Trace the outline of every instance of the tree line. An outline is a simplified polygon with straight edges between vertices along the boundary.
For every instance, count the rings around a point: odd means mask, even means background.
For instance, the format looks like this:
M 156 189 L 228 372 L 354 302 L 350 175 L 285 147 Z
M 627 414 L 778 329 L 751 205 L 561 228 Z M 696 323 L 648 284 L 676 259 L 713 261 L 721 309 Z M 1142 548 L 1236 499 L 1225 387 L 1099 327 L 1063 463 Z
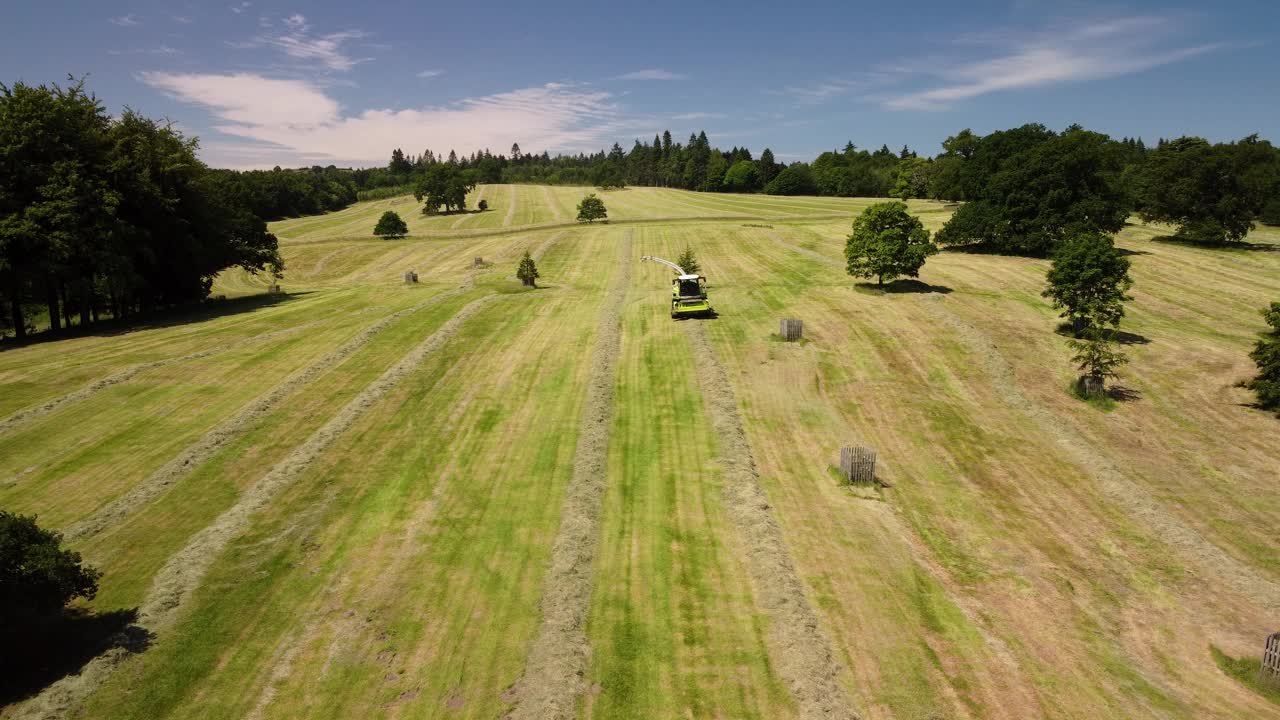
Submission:
M 361 194 L 375 192 L 375 187 L 421 187 L 425 178 L 444 188 L 444 177 L 467 189 L 479 183 L 531 183 L 593 185 L 608 189 L 630 185 L 681 188 L 694 191 L 926 199 L 966 202 L 938 242 L 944 245 L 979 245 L 1002 252 L 1047 255 L 1070 227 L 1115 232 L 1134 211 L 1145 220 L 1172 224 L 1181 238 L 1209 243 L 1241 240 L 1256 220 L 1280 225 L 1280 150 L 1253 134 L 1236 142 L 1212 144 L 1194 136 L 1161 141 L 1149 148 L 1140 137 L 1117 139 L 1073 125 L 1058 133 L 1038 123 L 982 135 L 965 129 L 946 139 L 936 157 L 922 157 L 905 145 L 896 153 L 884 145 L 871 151 L 849 142 L 842 149 L 823 152 L 812 162 L 779 163 L 768 147 L 757 158 L 744 146 L 725 151 L 712 147 L 704 131 L 690 136 L 686 143 L 673 142 L 669 130 L 647 142 L 637 139 L 629 152 L 616 143 L 607 152 L 570 155 L 526 154 L 514 143 L 508 156 L 484 150 L 460 157 L 454 150 L 444 157 L 428 151 L 413 157 L 396 148 L 387 167 L 357 172 Z
M 243 174 L 211 170 L 196 158 L 197 142 L 168 125 L 128 109 L 113 119 L 80 80 L 67 86 L 0 85 L 0 291 L 3 295 L 0 331 L 22 338 L 34 329 L 38 315 L 54 332 L 76 321 L 86 327 L 106 317 L 121 318 L 149 310 L 206 298 L 216 273 L 237 266 L 252 272 L 282 269 L 276 238 L 268 232 Z

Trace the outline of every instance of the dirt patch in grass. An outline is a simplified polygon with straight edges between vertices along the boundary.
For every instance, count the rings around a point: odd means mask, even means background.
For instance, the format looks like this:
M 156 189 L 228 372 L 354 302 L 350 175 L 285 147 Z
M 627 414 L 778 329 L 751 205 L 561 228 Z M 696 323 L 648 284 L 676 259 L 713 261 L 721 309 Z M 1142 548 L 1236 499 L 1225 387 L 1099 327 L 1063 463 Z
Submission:
M 213 347 L 183 356 L 139 364 L 109 375 L 73 392 L 17 412 L 0 422 L 0 435 L 22 424 L 42 417 L 64 406 L 84 400 L 104 390 L 129 380 L 141 373 L 180 363 L 202 359 L 245 346 L 261 344 L 285 335 L 297 334 L 320 321 L 316 321 L 257 335 L 240 341 Z
M 724 497 L 729 516 L 744 542 L 751 574 L 762 606 L 770 618 L 767 642 L 779 673 L 797 702 L 801 719 L 854 719 L 858 716 L 837 678 L 840 667 L 806 597 L 777 522 L 763 490 L 728 375 L 717 358 L 704 323 L 684 323 L 693 351 L 700 386 L 720 445 L 719 452 L 724 473 Z
M 67 529 L 65 535 L 70 540 L 78 540 L 95 535 L 123 520 L 159 497 L 170 487 L 193 472 L 228 443 L 254 426 L 258 421 L 281 405 L 284 401 L 363 348 L 380 333 L 400 319 L 467 291 L 469 283 L 441 293 L 423 302 L 393 313 L 374 323 L 317 361 L 291 374 L 269 391 L 250 402 L 229 418 L 212 429 L 123 495 L 117 498 L 90 516 Z
M 149 632 L 161 632 L 175 621 L 180 610 L 201 582 L 210 567 L 230 541 L 244 530 L 252 517 L 267 506 L 300 475 L 340 436 L 429 356 L 457 334 L 466 320 L 496 299 L 494 294 L 470 302 L 434 333 L 426 338 L 363 390 L 304 442 L 278 463 L 212 523 L 194 535 L 185 547 L 170 558 L 154 579 L 152 587 L 142 606 L 138 622 L 128 629 L 139 627 Z M 86 664 L 79 675 L 65 678 L 47 688 L 17 713 L 20 718 L 63 718 L 107 679 L 113 670 L 132 654 L 125 648 L 116 648 Z
M 516 704 L 508 717 L 518 719 L 576 718 L 577 699 L 587 690 L 585 678 L 590 650 L 584 627 L 590 603 L 594 558 L 599 538 L 601 505 L 606 484 L 609 432 L 612 423 L 617 364 L 621 346 L 621 316 L 630 280 L 632 258 L 631 247 L 632 234 L 629 230 L 619 248 L 619 267 L 599 316 L 586 398 L 581 415 L 572 475 L 566 492 L 561 521 L 544 586 L 541 627 L 529 650 L 523 676 L 503 697 Z
M 1034 421 L 1040 430 L 1055 441 L 1075 464 L 1097 480 L 1101 489 L 1111 501 L 1123 509 L 1141 526 L 1149 529 L 1163 542 L 1175 549 L 1236 592 L 1254 599 L 1270 613 L 1280 612 L 1280 585 L 1260 575 L 1209 541 L 1154 500 L 1148 492 L 1131 480 L 1090 441 L 1048 410 L 1030 401 L 1017 386 L 1012 368 L 987 336 L 946 308 L 942 297 L 934 295 L 921 304 L 944 325 L 953 331 L 966 349 L 975 356 L 992 382 L 994 390 L 1007 405 Z

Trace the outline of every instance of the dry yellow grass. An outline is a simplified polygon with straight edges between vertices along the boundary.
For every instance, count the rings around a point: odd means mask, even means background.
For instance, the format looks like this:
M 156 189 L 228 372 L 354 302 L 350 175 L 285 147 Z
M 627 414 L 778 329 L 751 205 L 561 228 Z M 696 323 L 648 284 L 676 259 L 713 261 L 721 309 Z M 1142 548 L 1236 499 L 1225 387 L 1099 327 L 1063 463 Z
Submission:
M 1134 225 L 1121 234 L 1137 280 L 1124 329 L 1136 337 L 1121 381 L 1135 396 L 1107 411 L 1077 401 L 1065 391 L 1073 373 L 1054 313 L 1040 297 L 1046 261 L 944 252 L 928 261 L 916 292 L 876 293 L 843 274 L 841 248 L 853 214 L 871 200 L 702 195 L 645 187 L 604 194 L 611 225 L 570 225 L 582 188 L 482 187 L 490 213 L 412 220 L 409 239 L 383 242 L 366 235 L 383 209 L 415 210 L 404 198 L 366 203 L 335 214 L 280 223 L 289 295 L 263 300 L 264 279 L 230 272 L 217 285 L 233 299 L 188 322 L 32 345 L 0 354 L 0 505 L 65 529 L 94 516 L 111 520 L 72 544 L 106 572 L 94 609 L 150 607 L 163 598 L 174 558 L 236 507 L 253 507 L 201 561 L 209 564 L 146 651 L 66 695 L 85 717 L 498 717 L 512 710 L 532 643 L 547 622 L 548 571 L 574 466 L 595 347 L 621 263 L 697 250 L 720 318 L 699 325 L 734 400 L 718 406 L 699 378 L 701 340 L 667 317 L 668 271 L 634 264 L 621 306 L 607 461 L 582 631 L 590 652 L 569 704 L 582 717 L 814 717 L 825 711 L 806 694 L 809 679 L 829 677 L 863 718 L 1251 718 L 1280 716 L 1280 707 L 1220 671 L 1208 647 L 1255 657 L 1279 613 L 1280 421 L 1247 405 L 1248 349 L 1261 326 L 1256 309 L 1280 298 L 1280 252 L 1206 250 L 1156 241 L 1161 229 Z M 831 662 L 788 656 L 775 589 L 755 574 L 761 558 L 731 493 L 743 444 L 726 435 L 724 418 L 735 413 L 767 503 L 761 523 L 772 523 L 796 580 L 786 601 L 810 613 Z M 875 446 L 887 488 L 847 489 L 829 469 L 845 444 Z M 198 465 L 153 493 L 148 479 L 195 446 Z M 513 274 L 525 249 L 537 255 L 543 289 L 521 292 Z M 311 459 L 258 506 L 262 484 L 306 447 Z M 779 316 L 804 319 L 806 343 L 773 340 Z M 339 432 L 307 445 L 337 415 L 363 397 Z M 933 230 L 947 218 L 941 205 L 911 204 Z M 119 515 L 101 509 L 133 496 L 146 504 Z M 451 329 L 428 354 L 412 354 L 441 327 Z M 1263 228 L 1250 239 L 1280 248 L 1280 233 Z M 3 710 L 5 716 L 39 716 L 32 702 Z M 401 285 L 410 268 L 423 283 Z

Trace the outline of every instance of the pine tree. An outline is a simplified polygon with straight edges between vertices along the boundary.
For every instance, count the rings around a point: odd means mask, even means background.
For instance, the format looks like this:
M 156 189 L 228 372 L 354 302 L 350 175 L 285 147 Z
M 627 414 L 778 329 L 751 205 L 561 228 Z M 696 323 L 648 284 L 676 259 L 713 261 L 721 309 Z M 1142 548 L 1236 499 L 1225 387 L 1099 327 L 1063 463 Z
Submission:
M 1072 359 L 1083 374 L 1077 381 L 1077 392 L 1085 398 L 1100 397 L 1105 391 L 1105 379 L 1117 377 L 1115 369 L 1129 361 L 1125 355 L 1116 349 L 1117 344 L 1114 330 L 1094 323 L 1085 330 L 1081 339 L 1070 339 L 1067 344 L 1074 352 Z
M 1262 334 L 1250 356 L 1259 368 L 1259 375 L 1245 383 L 1245 387 L 1254 391 L 1262 408 L 1280 411 L 1280 302 L 1274 302 L 1262 313 L 1271 330 Z
M 698 262 L 695 254 L 691 247 L 687 246 L 677 259 L 676 264 L 682 268 L 688 274 L 699 274 L 701 268 Z
M 536 287 L 536 280 L 540 276 L 535 263 L 528 250 L 526 250 L 519 264 L 516 275 L 525 287 Z

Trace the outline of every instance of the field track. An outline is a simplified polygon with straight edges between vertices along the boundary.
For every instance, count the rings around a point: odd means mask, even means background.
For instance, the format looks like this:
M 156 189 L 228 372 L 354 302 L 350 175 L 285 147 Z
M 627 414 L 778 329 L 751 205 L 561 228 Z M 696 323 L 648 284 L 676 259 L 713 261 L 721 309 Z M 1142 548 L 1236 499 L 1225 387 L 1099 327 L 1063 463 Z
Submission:
M 543 623 L 526 659 L 525 673 L 510 694 L 516 705 L 511 718 L 572 718 L 580 696 L 587 690 L 583 681 L 590 649 L 584 628 L 592 585 L 592 568 L 599 529 L 602 497 L 606 486 L 609 433 L 613 418 L 615 376 L 620 347 L 620 315 L 626 296 L 634 260 L 630 231 L 617 247 L 619 268 L 600 314 L 574 461 L 573 475 L 568 487 L 560 527 L 553 549 L 541 606 Z
M 1103 409 L 1072 399 L 1070 353 L 1042 296 L 1046 260 L 946 252 L 930 258 L 917 281 L 882 289 L 847 277 L 842 247 L 854 215 L 874 200 L 697 194 L 652 187 L 603 192 L 609 223 L 575 224 L 571 210 L 592 187 L 480 186 L 491 212 L 425 217 L 409 197 L 358 204 L 340 212 L 273 223 L 287 265 L 283 294 L 265 295 L 268 279 L 230 270 L 213 287 L 231 299 L 134 327 L 0 348 L 0 508 L 37 516 L 104 573 L 98 595 L 83 608 L 125 618 L 99 635 L 87 630 L 84 665 L 0 709 L 0 718 L 663 718 L 1280 719 L 1280 706 L 1221 671 L 1213 651 L 1255 660 L 1280 611 L 1279 420 L 1250 406 L 1248 350 L 1262 325 L 1257 310 L 1280 295 L 1280 229 L 1258 227 L 1251 250 L 1210 250 L 1164 241 L 1165 229 L 1133 223 L 1117 239 L 1133 263 L 1122 399 Z M 638 257 L 674 258 L 687 246 L 697 253 L 718 318 L 669 320 L 670 271 Z M 843 445 L 875 447 L 881 487 L 844 487 L 831 469 Z M 376 240 L 371 228 L 388 208 L 410 223 L 407 239 Z M 935 232 L 951 212 L 942 204 L 913 200 L 908 206 Z M 538 288 L 522 288 L 513 275 L 524 251 L 537 260 Z M 804 319 L 805 340 L 787 344 L 774 336 L 780 318 Z

